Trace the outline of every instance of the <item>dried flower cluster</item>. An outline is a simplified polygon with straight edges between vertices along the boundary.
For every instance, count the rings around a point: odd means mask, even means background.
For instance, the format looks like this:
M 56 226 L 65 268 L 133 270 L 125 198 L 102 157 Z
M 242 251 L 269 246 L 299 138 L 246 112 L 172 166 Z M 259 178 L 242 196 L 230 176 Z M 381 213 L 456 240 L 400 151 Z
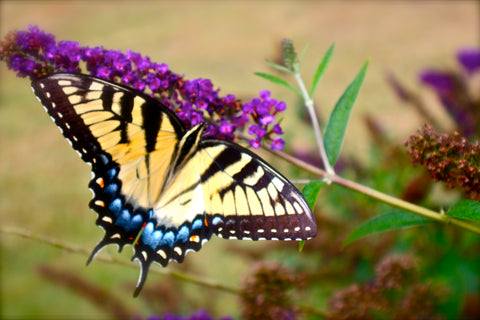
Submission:
M 205 137 L 234 140 L 238 132 L 244 129 L 249 121 L 254 122 L 248 126 L 248 133 L 254 137 L 248 141 L 253 148 L 258 148 L 263 140 L 270 142 L 272 150 L 282 149 L 284 144 L 280 122 L 275 119 L 276 114 L 286 109 L 285 103 L 271 98 L 269 91 L 262 91 L 259 96 L 244 104 L 230 94 L 222 96 L 209 79 L 199 79 L 189 80 L 171 71 L 165 63 L 152 62 L 149 57 L 129 50 L 124 53 L 117 50 L 108 50 L 101 47 L 84 47 L 73 41 L 56 41 L 54 35 L 43 32 L 34 26 L 30 26 L 27 31 L 10 32 L 0 44 L 0 60 L 5 61 L 8 67 L 16 72 L 18 76 L 34 79 L 49 74 L 59 72 L 71 72 L 76 73 L 87 72 L 91 75 L 113 82 L 118 83 L 149 94 L 174 111 L 188 129 L 201 122 L 208 122 Z
M 432 178 L 437 181 L 444 181 L 448 187 L 452 188 L 458 186 L 463 189 L 467 196 L 474 200 L 480 200 L 480 146 L 478 142 L 472 143 L 468 142 L 467 139 L 456 132 L 452 135 L 444 134 L 442 135 L 436 132 L 429 126 L 425 125 L 418 135 L 414 135 L 405 143 L 414 164 L 425 166 Z
M 443 319 L 440 315 L 435 312 L 436 305 L 446 293 L 427 283 L 415 283 L 415 262 L 411 256 L 400 255 L 383 259 L 376 267 L 376 278 L 366 284 L 360 285 L 354 285 L 333 295 L 328 302 L 329 309 L 328 314 L 328 319 L 413 319 Z
M 262 319 L 266 320 L 273 319 L 279 319 L 292 320 L 297 318 L 297 311 L 293 303 L 291 295 L 292 289 L 299 287 L 299 276 L 293 274 L 284 268 L 277 264 L 272 264 L 262 263 L 254 266 L 249 276 L 244 283 L 244 293 L 242 297 L 243 315 L 244 319 Z

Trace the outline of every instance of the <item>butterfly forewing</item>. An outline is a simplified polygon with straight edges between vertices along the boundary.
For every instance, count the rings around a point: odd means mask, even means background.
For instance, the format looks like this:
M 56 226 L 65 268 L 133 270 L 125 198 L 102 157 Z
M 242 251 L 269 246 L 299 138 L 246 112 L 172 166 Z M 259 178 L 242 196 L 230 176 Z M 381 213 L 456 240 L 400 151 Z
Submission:
M 122 193 L 132 204 L 147 208 L 151 207 L 161 193 L 165 177 L 179 137 L 183 134 L 183 128 L 177 118 L 165 107 L 153 100 L 123 87 L 90 77 L 73 74 L 55 74 L 38 80 L 33 83 L 34 91 L 65 136 L 80 154 L 83 160 L 94 165 L 98 156 L 103 155 L 108 157 L 120 167 L 119 179 L 122 183 Z

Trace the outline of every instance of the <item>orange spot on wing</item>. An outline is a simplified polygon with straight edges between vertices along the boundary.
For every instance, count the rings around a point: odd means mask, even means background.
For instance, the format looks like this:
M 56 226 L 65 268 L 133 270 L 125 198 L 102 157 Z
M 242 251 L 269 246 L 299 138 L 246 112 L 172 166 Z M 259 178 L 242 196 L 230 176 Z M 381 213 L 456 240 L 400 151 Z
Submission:
M 97 180 L 97 184 L 102 188 L 104 188 L 105 185 L 104 180 L 103 178 L 98 178 Z
M 96 203 L 95 204 L 100 207 L 105 207 L 105 205 L 104 201 L 98 200 L 94 202 Z

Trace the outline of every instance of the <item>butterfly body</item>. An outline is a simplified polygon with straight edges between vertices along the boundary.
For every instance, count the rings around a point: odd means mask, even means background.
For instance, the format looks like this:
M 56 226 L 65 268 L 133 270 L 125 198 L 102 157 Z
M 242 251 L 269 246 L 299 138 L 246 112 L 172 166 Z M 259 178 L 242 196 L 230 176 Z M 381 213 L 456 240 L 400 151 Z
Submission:
M 140 262 L 141 272 L 135 295 L 139 292 L 145 281 L 149 266 L 155 261 L 165 266 L 172 260 L 182 262 L 188 250 L 198 251 L 213 234 L 225 238 L 260 240 L 264 239 L 297 240 L 307 239 L 316 235 L 316 227 L 313 215 L 301 193 L 284 177 L 259 157 L 247 149 L 227 141 L 201 138 L 205 125 L 201 124 L 187 130 L 173 112 L 161 103 L 140 92 L 89 76 L 77 74 L 54 74 L 33 81 L 32 86 L 35 93 L 64 135 L 85 162 L 92 165 L 92 179 L 89 185 L 94 195 L 89 206 L 98 213 L 97 224 L 105 230 L 105 235 L 92 252 L 89 262 L 100 249 L 109 244 L 117 244 L 120 249 L 129 244 L 134 246 L 134 258 Z

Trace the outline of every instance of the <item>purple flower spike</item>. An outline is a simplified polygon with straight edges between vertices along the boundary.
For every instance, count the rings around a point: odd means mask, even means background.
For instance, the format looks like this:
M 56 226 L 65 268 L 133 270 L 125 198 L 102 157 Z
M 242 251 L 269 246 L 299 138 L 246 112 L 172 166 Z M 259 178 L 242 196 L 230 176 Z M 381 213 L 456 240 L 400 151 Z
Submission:
M 125 85 L 145 93 L 158 100 L 175 112 L 187 129 L 207 120 L 208 124 L 205 131 L 205 137 L 229 140 L 235 140 L 237 131 L 244 130 L 249 122 L 253 123 L 249 132 L 253 136 L 250 144 L 257 149 L 263 140 L 274 142 L 273 148 L 278 149 L 283 147 L 283 143 L 279 143 L 277 137 L 283 133 L 275 117 L 277 113 L 286 109 L 285 103 L 276 101 L 267 90 L 259 92 L 259 96 L 244 104 L 233 95 L 229 94 L 222 97 L 209 79 L 186 79 L 181 75 L 173 73 L 166 64 L 153 62 L 149 58 L 131 50 L 124 52 L 117 50 L 108 50 L 102 47 L 84 47 L 74 41 L 56 41 L 53 35 L 41 31 L 38 27 L 30 26 L 27 31 L 20 31 L 9 33 L 4 40 L 0 41 L 0 60 L 5 61 L 8 67 L 16 72 L 18 76 L 34 79 L 51 73 L 62 72 L 87 73 L 100 78 Z
M 420 74 L 420 78 L 421 82 L 428 85 L 432 87 L 439 92 L 447 92 L 453 90 L 455 84 L 453 76 L 450 73 L 432 70 L 425 70 Z
M 153 315 L 146 318 L 146 320 L 215 320 L 215 318 L 210 315 L 207 311 L 202 310 L 198 310 L 187 317 L 174 315 L 172 314 L 166 314 L 163 316 Z M 233 318 L 229 317 L 222 317 L 221 320 L 233 320 Z
M 467 49 L 463 49 L 458 52 L 457 56 L 458 60 L 469 74 L 471 74 L 475 72 L 480 69 L 480 48 L 471 48 Z
M 275 123 L 275 115 L 279 112 L 286 110 L 286 103 L 271 98 L 269 91 L 265 90 L 260 92 L 260 98 L 254 98 L 243 106 L 243 111 L 254 119 L 254 124 L 249 126 L 248 133 L 252 135 L 256 135 L 257 139 L 250 140 L 250 145 L 255 148 L 259 147 L 262 139 L 266 139 L 276 143 L 271 145 L 272 150 L 278 150 L 283 148 L 284 142 L 280 143 L 275 140 L 276 138 L 272 136 L 284 134 L 279 122 Z

